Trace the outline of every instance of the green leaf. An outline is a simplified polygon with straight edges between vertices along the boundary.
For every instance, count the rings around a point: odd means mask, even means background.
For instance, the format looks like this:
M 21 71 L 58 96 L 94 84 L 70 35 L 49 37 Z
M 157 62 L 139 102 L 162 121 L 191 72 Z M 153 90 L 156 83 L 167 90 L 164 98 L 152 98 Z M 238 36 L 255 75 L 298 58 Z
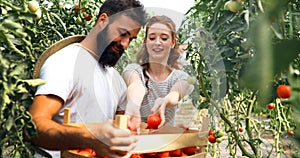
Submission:
M 9 116 L 5 123 L 6 130 L 9 131 L 10 131 L 14 123 L 14 120 L 12 116 Z
M 12 30 L 22 29 L 24 27 L 22 25 L 18 23 L 11 20 L 6 19 L 5 21 L 4 19 L 4 23 L 3 21 L 2 26 L 6 27 L 7 29 Z
M 26 83 L 31 86 L 35 87 L 46 83 L 46 81 L 41 79 L 29 79 L 27 80 L 21 80 L 20 82 Z
M 282 40 L 280 41 L 274 45 L 273 50 L 274 54 L 273 56 L 274 64 L 273 62 L 274 70 L 275 70 L 274 73 L 276 74 L 288 69 L 288 65 L 300 54 L 300 40 Z

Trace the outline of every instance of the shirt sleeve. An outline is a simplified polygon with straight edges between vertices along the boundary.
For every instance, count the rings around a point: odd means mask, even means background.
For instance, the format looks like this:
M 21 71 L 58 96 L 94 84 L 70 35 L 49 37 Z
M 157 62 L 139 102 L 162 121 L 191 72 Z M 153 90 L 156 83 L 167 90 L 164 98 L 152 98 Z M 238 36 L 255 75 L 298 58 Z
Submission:
M 37 89 L 35 95 L 42 95 L 40 94 L 48 95 L 50 94 L 58 96 L 66 102 L 67 98 L 71 91 L 72 90 L 74 65 L 69 57 L 65 58 L 67 56 L 65 55 L 59 54 L 62 52 L 57 52 L 48 58 L 43 65 L 40 71 L 40 78 L 46 81 L 45 85 L 40 85 Z M 76 55 L 72 55 L 75 56 L 76 58 Z M 67 59 L 69 60 L 64 60 Z
M 129 78 L 125 78 L 131 76 L 129 75 L 125 75 L 125 73 L 135 72 L 138 73 L 144 84 L 145 82 L 145 78 L 144 78 L 142 66 L 140 66 L 140 65 L 136 63 L 132 63 L 132 64 L 127 65 L 124 70 L 122 74 L 122 78 L 123 77 L 125 81 Z

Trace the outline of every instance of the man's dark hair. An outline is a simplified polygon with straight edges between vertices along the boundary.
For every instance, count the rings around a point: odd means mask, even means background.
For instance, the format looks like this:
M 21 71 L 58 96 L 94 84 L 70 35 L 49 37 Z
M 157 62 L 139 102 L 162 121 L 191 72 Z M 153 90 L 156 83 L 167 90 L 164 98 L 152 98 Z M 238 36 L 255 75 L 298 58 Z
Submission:
M 99 17 L 102 13 L 106 13 L 109 16 L 111 16 L 117 13 L 119 13 L 123 12 L 134 20 L 138 22 L 141 26 L 145 25 L 147 19 L 147 15 L 144 9 L 144 6 L 137 0 L 106 0 L 102 5 L 99 12 L 97 19 L 97 22 Z

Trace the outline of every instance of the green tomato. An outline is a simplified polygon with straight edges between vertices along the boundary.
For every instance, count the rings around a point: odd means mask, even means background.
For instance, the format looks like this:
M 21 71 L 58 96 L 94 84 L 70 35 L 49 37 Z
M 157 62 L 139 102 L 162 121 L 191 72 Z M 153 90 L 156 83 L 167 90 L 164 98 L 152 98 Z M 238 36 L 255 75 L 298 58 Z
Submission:
M 28 9 L 32 12 L 34 13 L 35 12 L 40 8 L 39 5 L 40 4 L 36 1 L 34 0 L 30 1 L 28 3 Z
M 42 12 L 40 8 L 38 9 L 33 13 L 36 15 L 36 19 L 39 20 L 42 16 Z
M 218 130 L 217 132 L 216 130 L 215 136 L 218 138 L 220 138 L 224 136 L 224 132 L 222 130 Z
M 228 10 L 235 13 L 241 11 L 243 9 L 242 2 L 241 0 L 229 0 L 231 1 L 227 1 L 224 6 L 224 9 L 227 10 Z
M 197 81 L 196 77 L 192 76 L 190 76 L 187 78 L 187 82 L 190 84 L 195 84 Z
M 79 15 L 76 19 L 76 23 L 78 24 L 82 24 L 83 21 L 82 20 L 80 16 Z
M 221 143 L 223 140 L 223 138 L 217 138 L 216 141 L 217 143 Z

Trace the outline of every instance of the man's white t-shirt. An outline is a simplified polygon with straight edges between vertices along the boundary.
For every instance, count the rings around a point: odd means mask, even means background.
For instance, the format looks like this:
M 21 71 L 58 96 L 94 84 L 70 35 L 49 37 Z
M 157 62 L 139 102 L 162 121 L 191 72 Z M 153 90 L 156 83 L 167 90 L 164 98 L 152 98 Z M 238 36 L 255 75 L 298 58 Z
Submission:
M 115 112 L 125 110 L 126 102 L 126 96 L 127 88 L 125 83 L 118 71 L 111 67 L 104 67 L 98 63 L 98 61 L 85 49 L 78 44 L 71 44 L 50 56 L 43 65 L 40 71 L 40 78 L 46 81 L 46 84 L 39 86 L 35 95 L 42 95 L 52 94 L 60 97 L 64 101 L 64 105 L 60 110 L 52 119 L 61 124 L 63 122 L 64 108 L 71 108 L 71 116 L 70 118 L 72 123 L 81 122 L 102 122 L 110 119 L 114 119 Z

